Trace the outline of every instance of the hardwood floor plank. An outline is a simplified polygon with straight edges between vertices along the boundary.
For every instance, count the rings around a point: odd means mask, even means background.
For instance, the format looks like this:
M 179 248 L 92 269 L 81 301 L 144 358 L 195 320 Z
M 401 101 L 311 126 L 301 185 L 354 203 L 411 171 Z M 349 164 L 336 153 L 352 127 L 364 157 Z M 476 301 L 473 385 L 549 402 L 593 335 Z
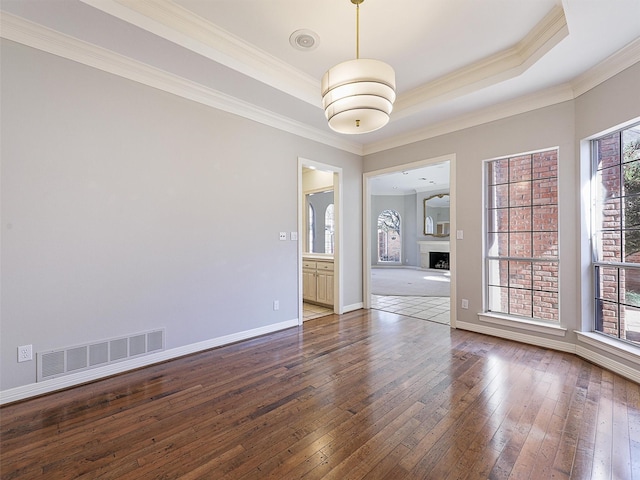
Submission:
M 631 455 L 631 475 L 632 480 L 640 480 L 640 385 L 629 382 L 627 386 L 628 412 L 629 422 L 628 426 L 629 430 L 629 434 Z
M 631 460 L 628 411 L 629 407 L 626 389 L 626 382 L 619 381 L 619 377 L 614 376 L 613 381 L 614 385 L 613 392 L 613 410 L 612 433 L 612 474 L 613 478 L 632 478 L 631 465 Z
M 577 442 L 576 454 L 571 474 L 573 478 L 588 478 L 592 469 L 597 421 L 598 404 L 600 396 L 601 370 L 597 368 L 591 368 L 590 371 L 585 404 L 581 420 L 580 430 Z
M 565 422 L 561 436 L 559 446 L 553 466 L 554 470 L 568 476 L 571 474 L 577 447 L 578 437 L 582 421 L 587 395 L 585 387 L 579 385 L 579 376 L 570 373 L 566 378 L 567 385 L 573 388 L 568 388 L 570 398 Z M 583 370 L 590 369 L 590 366 L 582 365 Z
M 144 479 L 288 480 L 465 479 L 628 478 L 640 480 L 640 386 L 584 361 L 575 356 L 464 331 L 452 330 L 446 326 L 386 312 L 362 310 L 313 320 L 301 326 L 185 357 L 85 385 L 0 408 L 0 475 L 2 479 Z
M 541 420 L 540 413 L 545 414 L 545 394 L 549 387 L 544 381 L 532 385 L 532 389 L 530 392 L 529 399 L 525 398 L 521 409 L 517 409 L 510 412 L 512 419 L 509 426 L 509 437 L 497 460 L 493 472 L 500 471 L 503 478 L 525 478 L 535 465 L 531 458 L 531 454 L 525 450 L 526 441 L 530 439 L 536 420 Z
M 362 439 L 359 446 L 324 477 L 328 479 L 353 480 L 363 478 L 397 447 L 401 441 L 415 426 L 417 422 L 412 417 L 426 407 L 422 403 L 416 402 L 406 408 L 404 406 L 393 411 L 381 419 L 369 430 L 368 439 Z
M 434 427 L 430 429 L 427 435 L 406 458 L 402 460 L 401 464 L 404 468 L 417 474 L 421 471 L 430 470 L 443 454 L 442 446 L 447 445 L 450 440 L 451 433 L 461 426 L 460 416 L 466 406 L 462 405 L 457 405 L 454 402 L 453 406 Z M 492 403 L 499 390 L 497 388 L 487 399 L 487 406 L 491 409 L 493 408 Z M 439 395 L 448 396 L 448 392 L 444 391 L 439 393 Z M 502 381 L 496 376 L 496 384 Z M 482 436 L 486 436 L 486 431 Z
M 599 402 L 597 419 L 596 440 L 594 450 L 593 475 L 597 478 L 610 478 L 612 474 L 612 448 L 613 442 L 612 438 L 613 432 L 613 375 L 609 372 L 604 371 L 602 376 L 601 387 L 601 394 Z
M 545 436 L 545 431 L 551 421 L 555 402 L 552 399 L 544 398 L 540 407 L 523 444 L 520 453 L 515 461 L 509 477 L 513 479 L 524 479 L 529 478 L 531 472 L 540 467 L 538 458 Z

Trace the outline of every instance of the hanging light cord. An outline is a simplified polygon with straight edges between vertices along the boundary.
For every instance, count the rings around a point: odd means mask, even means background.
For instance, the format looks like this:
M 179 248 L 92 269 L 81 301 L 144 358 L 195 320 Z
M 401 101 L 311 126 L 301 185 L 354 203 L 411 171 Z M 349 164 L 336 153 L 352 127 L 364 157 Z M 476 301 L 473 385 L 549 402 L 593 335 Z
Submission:
M 356 59 L 359 59 L 359 13 L 360 3 L 356 3 Z

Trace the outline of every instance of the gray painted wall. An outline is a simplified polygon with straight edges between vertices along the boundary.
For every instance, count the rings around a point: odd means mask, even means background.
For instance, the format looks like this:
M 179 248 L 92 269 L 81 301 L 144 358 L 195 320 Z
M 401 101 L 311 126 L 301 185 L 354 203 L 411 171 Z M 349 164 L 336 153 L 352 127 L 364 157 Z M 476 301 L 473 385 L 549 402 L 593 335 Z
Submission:
M 298 318 L 298 264 L 296 242 L 278 240 L 278 231 L 296 231 L 298 156 L 343 168 L 344 188 L 344 305 L 362 303 L 362 158 L 48 54 L 4 40 L 1 44 L 2 147 L 1 206 L 1 390 L 29 384 L 36 381 L 36 362 L 17 363 L 16 347 L 30 343 L 38 352 L 165 327 L 168 349 Z M 280 309 L 273 312 L 272 301 L 280 300 Z
M 417 221 L 411 221 L 419 217 L 417 210 L 417 194 L 409 194 L 404 196 L 404 208 L 406 221 L 405 224 L 403 244 L 403 260 L 405 265 L 412 266 L 419 266 L 419 258 L 417 241 L 418 235 L 421 230 L 421 224 Z

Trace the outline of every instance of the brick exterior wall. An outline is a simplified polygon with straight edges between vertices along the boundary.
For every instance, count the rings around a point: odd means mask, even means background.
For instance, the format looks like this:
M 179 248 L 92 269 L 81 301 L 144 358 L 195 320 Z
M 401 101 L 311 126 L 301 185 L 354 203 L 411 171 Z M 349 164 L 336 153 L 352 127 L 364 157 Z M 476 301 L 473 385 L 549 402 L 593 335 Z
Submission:
M 511 260 L 497 260 L 489 262 L 490 275 L 489 284 L 489 307 L 491 311 L 558 322 L 558 244 L 557 149 L 541 152 L 492 161 L 488 165 L 489 194 L 488 227 L 489 256 L 511 257 Z

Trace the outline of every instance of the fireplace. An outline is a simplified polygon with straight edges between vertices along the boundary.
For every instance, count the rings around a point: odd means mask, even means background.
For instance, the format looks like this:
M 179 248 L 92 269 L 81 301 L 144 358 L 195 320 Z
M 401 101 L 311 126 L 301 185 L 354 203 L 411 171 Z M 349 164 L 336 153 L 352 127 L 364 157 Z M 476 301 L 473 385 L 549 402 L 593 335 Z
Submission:
M 435 252 L 431 251 L 433 252 L 429 252 L 429 268 L 434 269 L 440 269 L 449 270 L 449 252 Z
M 449 259 L 450 245 L 448 240 L 440 240 L 422 241 L 418 241 L 418 248 L 420 253 L 419 262 L 419 266 L 424 269 L 433 268 L 433 262 L 431 259 L 431 254 L 446 253 L 446 269 L 449 270 Z M 434 263 L 438 263 L 439 259 Z M 443 264 L 441 264 L 440 268 L 442 268 Z

